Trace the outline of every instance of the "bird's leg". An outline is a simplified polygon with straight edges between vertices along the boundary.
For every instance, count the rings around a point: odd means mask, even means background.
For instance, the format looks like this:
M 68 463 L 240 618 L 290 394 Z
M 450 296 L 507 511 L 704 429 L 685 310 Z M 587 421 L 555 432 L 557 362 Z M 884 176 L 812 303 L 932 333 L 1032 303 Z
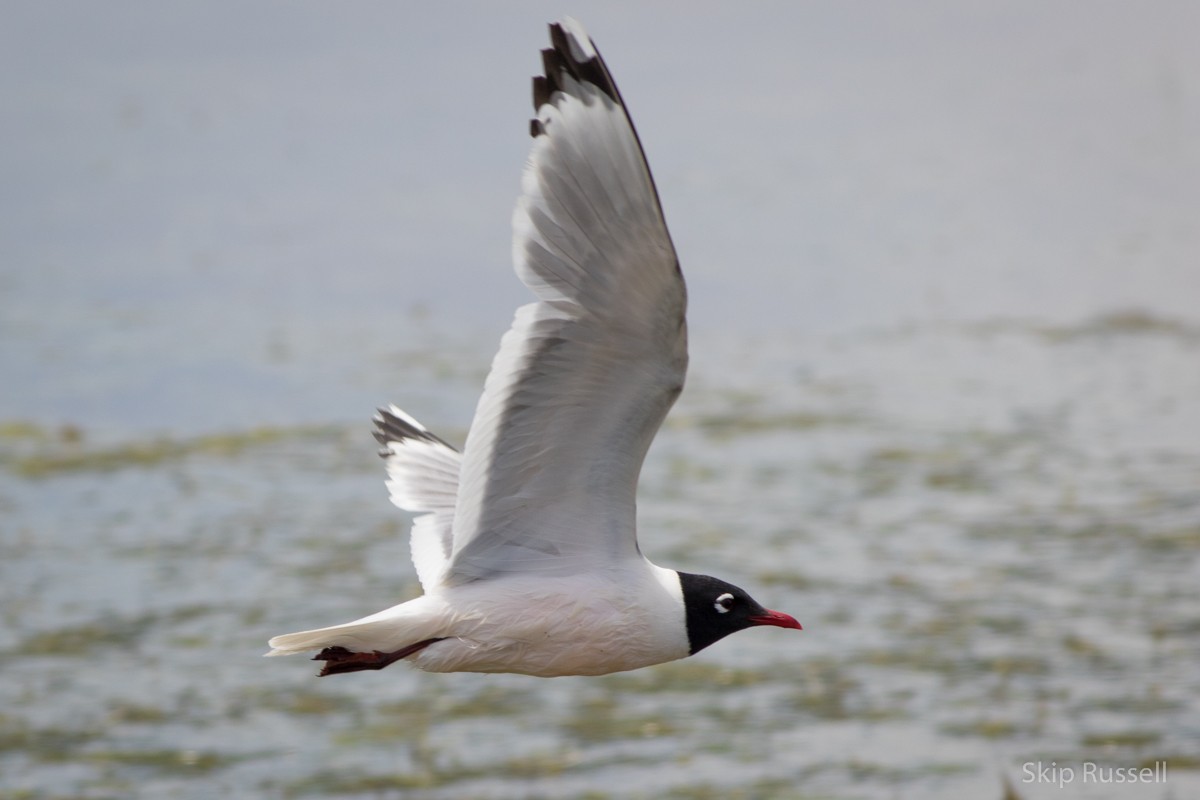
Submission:
M 318 676 L 322 676 L 368 670 L 380 670 L 395 662 L 415 653 L 443 638 L 434 638 L 421 641 L 392 652 L 373 651 L 368 653 L 351 651 L 341 646 L 327 647 L 312 659 L 326 662 Z

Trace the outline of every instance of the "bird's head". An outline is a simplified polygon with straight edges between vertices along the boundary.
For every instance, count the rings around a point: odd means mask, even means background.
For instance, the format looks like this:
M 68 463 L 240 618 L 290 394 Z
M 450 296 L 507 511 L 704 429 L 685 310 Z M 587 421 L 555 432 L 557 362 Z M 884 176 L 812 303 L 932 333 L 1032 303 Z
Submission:
M 679 576 L 683 594 L 690 654 L 694 654 L 728 635 L 749 627 L 766 625 L 800 630 L 802 625 L 789 615 L 765 608 L 737 586 L 709 576 L 680 572 Z

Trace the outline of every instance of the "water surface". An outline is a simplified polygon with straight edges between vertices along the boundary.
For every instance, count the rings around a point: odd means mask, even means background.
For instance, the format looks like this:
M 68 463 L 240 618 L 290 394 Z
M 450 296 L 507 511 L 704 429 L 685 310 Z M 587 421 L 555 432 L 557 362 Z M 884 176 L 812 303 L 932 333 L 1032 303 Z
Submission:
M 402 669 L 317 680 L 308 661 L 259 658 L 271 634 L 354 618 L 419 591 L 407 554 L 407 519 L 388 504 L 367 420 L 374 406 L 394 400 L 453 442 L 461 442 L 498 337 L 524 294 L 508 268 L 508 219 L 526 146 L 527 82 L 552 4 L 332 8 L 289 5 L 41 5 L 16 10 L 2 33 L 0 274 L 0 798 L 227 797 L 1000 798 L 1006 778 L 1021 798 L 1166 798 L 1200 795 L 1200 271 L 1200 125 L 1195 8 L 1168 2 L 1075 10 L 1030 4 L 881 6 L 584 6 L 576 11 L 600 43 L 637 116 L 690 284 L 693 365 L 687 388 L 646 461 L 639 503 L 643 550 L 662 565 L 721 574 L 803 621 L 805 632 L 748 631 L 683 662 L 597 680 L 422 674 Z M 1169 763 L 1166 786 L 1023 783 L 1025 763 L 1125 767 Z

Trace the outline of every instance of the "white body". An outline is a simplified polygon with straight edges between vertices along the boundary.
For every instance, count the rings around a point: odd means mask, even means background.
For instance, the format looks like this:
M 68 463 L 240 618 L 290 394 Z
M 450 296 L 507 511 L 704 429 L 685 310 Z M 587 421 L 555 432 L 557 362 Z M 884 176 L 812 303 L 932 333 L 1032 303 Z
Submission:
M 481 583 L 477 582 L 434 592 L 346 625 L 310 632 L 312 645 L 294 642 L 305 650 L 317 647 L 341 646 L 356 652 L 395 651 L 415 641 L 445 637 L 406 659 L 411 664 L 429 672 L 510 672 L 545 677 L 568 675 L 597 675 L 633 669 L 684 657 L 688 654 L 678 573 L 644 562 L 623 568 L 582 575 L 546 578 L 515 575 Z

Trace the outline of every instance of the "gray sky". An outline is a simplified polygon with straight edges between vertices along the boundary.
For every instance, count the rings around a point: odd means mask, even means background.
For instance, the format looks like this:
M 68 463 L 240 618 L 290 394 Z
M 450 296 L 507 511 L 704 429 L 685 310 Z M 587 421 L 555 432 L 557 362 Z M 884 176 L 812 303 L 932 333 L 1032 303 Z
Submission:
M 177 361 L 191 347 L 190 371 L 320 339 L 332 346 L 405 335 L 404 317 L 416 308 L 443 329 L 476 327 L 496 337 L 527 295 L 511 273 L 509 221 L 528 144 L 529 88 L 549 21 L 567 10 L 585 22 L 609 64 L 639 127 L 689 283 L 692 331 L 698 338 L 742 330 L 850 331 L 914 320 L 1020 317 L 1067 321 L 1126 306 L 1196 320 L 1200 286 L 1200 5 L 1165 1 L 1145 3 L 572 3 L 37 3 L 8 8 L 0 46 L 0 366 L 28 383 L 102 359 Z

